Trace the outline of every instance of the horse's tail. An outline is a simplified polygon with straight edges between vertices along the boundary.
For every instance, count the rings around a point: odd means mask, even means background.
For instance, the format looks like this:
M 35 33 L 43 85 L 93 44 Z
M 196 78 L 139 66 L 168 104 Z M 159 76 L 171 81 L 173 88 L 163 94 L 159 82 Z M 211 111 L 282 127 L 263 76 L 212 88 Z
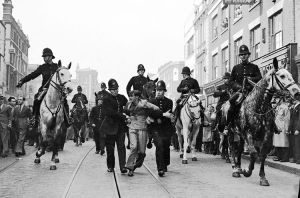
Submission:
M 53 130 L 56 125 L 56 116 L 52 116 L 52 117 L 49 122 L 48 124 L 48 128 L 51 130 Z

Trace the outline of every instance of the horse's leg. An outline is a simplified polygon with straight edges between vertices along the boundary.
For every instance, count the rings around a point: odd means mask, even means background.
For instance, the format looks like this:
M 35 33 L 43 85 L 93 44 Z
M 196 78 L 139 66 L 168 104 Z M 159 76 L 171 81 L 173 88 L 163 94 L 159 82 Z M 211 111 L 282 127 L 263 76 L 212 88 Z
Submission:
M 183 149 L 182 140 L 183 142 L 182 138 L 181 129 L 177 126 L 176 125 L 176 130 L 178 141 L 180 154 L 180 158 L 183 158 Z
M 247 142 L 249 147 L 250 155 L 250 161 L 249 165 L 248 170 L 243 169 L 243 175 L 246 177 L 250 177 L 252 174 L 253 169 L 254 171 L 254 165 L 257 158 L 257 152 L 254 146 L 254 144 L 252 134 L 251 135 L 248 131 L 247 140 Z
M 240 136 L 240 139 L 238 143 L 237 150 L 237 161 L 236 163 L 237 167 L 236 167 L 238 172 L 241 174 L 243 173 L 241 167 L 241 157 L 244 147 L 245 142 Z
M 233 177 L 240 177 L 240 174 L 236 168 L 237 167 L 236 158 L 236 143 L 234 141 L 234 134 L 231 128 L 229 128 L 228 135 L 228 143 L 230 155 L 229 155 L 231 159 L 230 161 L 231 161 L 233 173 L 232 174 Z
M 195 151 L 196 141 L 199 131 L 200 122 L 199 125 L 197 122 L 197 128 L 196 126 L 194 127 L 192 139 L 191 144 L 192 157 L 192 161 L 197 161 L 197 159 Z
M 79 146 L 78 142 L 79 136 L 78 138 L 79 134 L 78 135 L 79 131 L 76 125 L 75 124 L 73 128 L 74 130 L 74 140 L 75 146 Z
M 264 166 L 265 160 L 267 156 L 267 154 L 271 151 L 272 147 L 272 143 L 273 135 L 270 131 L 271 130 L 266 130 L 269 132 L 266 135 L 266 137 L 263 142 L 260 153 L 260 160 L 261 162 L 259 174 L 260 178 L 260 185 L 263 186 L 268 186 L 270 185 L 268 181 L 265 176 Z
M 41 143 L 39 145 L 38 151 L 36 153 L 36 159 L 34 160 L 34 164 L 35 163 L 39 164 L 40 162 L 40 157 L 45 154 L 45 151 L 48 144 L 46 132 L 47 130 L 46 124 L 45 126 L 42 122 L 41 124 Z
M 182 130 L 183 134 L 184 141 L 183 145 L 184 143 L 183 148 L 184 146 L 183 157 L 182 162 L 183 164 L 187 164 L 188 163 L 187 158 L 187 154 L 188 140 L 189 136 L 188 138 L 188 130 L 187 126 L 185 127 L 184 125 Z

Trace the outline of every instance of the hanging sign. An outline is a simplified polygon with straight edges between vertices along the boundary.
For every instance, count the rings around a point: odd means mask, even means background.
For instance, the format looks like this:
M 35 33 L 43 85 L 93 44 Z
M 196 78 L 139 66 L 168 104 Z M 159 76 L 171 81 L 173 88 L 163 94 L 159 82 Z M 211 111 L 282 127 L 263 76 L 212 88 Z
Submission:
M 243 4 L 249 4 L 250 5 L 255 3 L 255 0 L 223 0 L 224 5 L 225 4 L 230 4 L 228 5 L 233 4 L 233 5 L 236 4 L 238 5 Z

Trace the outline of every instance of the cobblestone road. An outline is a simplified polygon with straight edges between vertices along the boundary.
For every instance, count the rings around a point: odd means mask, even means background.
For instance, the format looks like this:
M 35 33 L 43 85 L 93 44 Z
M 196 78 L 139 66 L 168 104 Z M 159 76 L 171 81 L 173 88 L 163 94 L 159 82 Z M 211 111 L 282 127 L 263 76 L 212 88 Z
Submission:
M 266 167 L 266 173 L 271 186 L 267 187 L 259 186 L 258 166 L 257 165 L 251 178 L 233 178 L 231 175 L 231 168 L 230 164 L 226 164 L 219 156 L 214 156 L 200 153 L 198 156 L 199 161 L 195 162 L 189 160 L 189 164 L 183 165 L 178 157 L 179 153 L 172 151 L 172 158 L 169 170 L 163 178 L 157 177 L 154 153 L 154 149 L 147 151 L 147 155 L 145 163 L 155 175 L 154 178 L 145 167 L 136 170 L 134 177 L 129 177 L 125 174 L 121 174 L 118 167 L 116 167 L 116 175 L 122 198 L 175 197 L 182 198 L 205 197 L 240 198 L 278 197 L 297 197 L 297 193 L 299 180 L 298 176 L 271 168 Z M 102 156 L 94 154 L 94 149 L 86 156 L 87 153 L 92 149 L 94 145 L 92 141 L 88 141 L 81 147 L 75 147 L 72 141 L 68 141 L 64 151 L 59 153 L 60 162 L 56 171 L 49 171 L 51 153 L 48 153 L 41 158 L 41 164 L 37 165 L 33 163 L 34 158 L 34 154 L 27 156 L 0 174 L 0 197 L 44 197 L 48 198 L 65 197 L 96 197 L 113 198 L 118 196 L 114 181 L 113 174 L 106 171 L 106 156 Z M 84 156 L 86 157 L 76 173 L 77 168 Z M 172 194 L 168 194 L 165 188 L 171 193 Z M 247 165 L 243 163 L 243 168 Z M 160 181 L 158 182 L 155 177 Z

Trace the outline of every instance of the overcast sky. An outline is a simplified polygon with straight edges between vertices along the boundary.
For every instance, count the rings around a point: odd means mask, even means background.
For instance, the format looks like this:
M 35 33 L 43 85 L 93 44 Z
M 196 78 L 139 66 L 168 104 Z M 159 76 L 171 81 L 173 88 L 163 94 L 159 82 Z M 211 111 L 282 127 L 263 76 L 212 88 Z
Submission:
M 34 64 L 41 64 L 43 61 L 41 55 L 43 47 L 48 47 L 52 49 L 56 57 L 55 61 L 61 58 L 63 65 L 67 65 L 71 60 L 73 65 L 72 71 L 73 75 L 78 63 L 81 69 L 89 67 L 98 70 L 98 80 L 107 82 L 109 78 L 114 78 L 119 82 L 121 91 L 124 93 L 125 87 L 131 76 L 136 75 L 137 64 L 141 63 L 145 65 L 146 72 L 156 73 L 158 67 L 169 61 L 176 61 L 183 60 L 184 52 L 184 25 L 189 16 L 193 13 L 193 0 L 84 0 L 12 0 L 14 8 L 13 13 L 14 18 L 20 21 L 24 32 L 28 35 L 31 46 L 29 50 L 29 63 Z

